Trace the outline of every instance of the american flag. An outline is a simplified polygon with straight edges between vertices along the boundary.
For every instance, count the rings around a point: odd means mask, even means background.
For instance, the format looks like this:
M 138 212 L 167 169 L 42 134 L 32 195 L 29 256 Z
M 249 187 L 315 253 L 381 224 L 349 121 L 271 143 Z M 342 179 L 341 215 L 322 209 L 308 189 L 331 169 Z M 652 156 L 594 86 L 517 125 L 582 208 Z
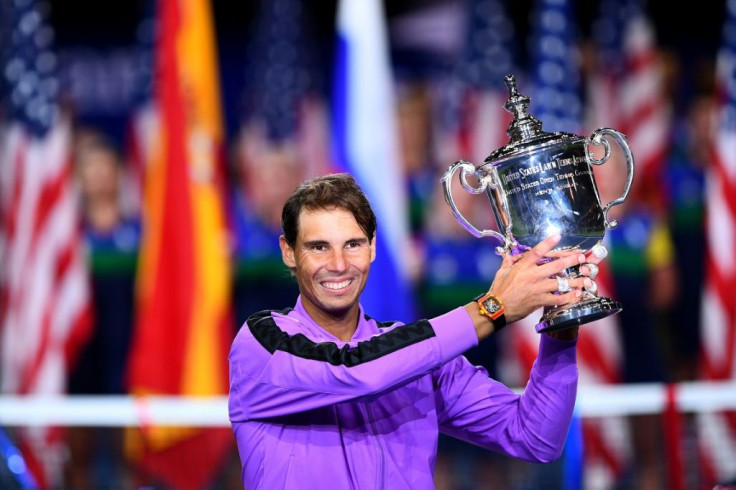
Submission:
M 245 89 L 242 156 L 252 162 L 262 162 L 264 153 L 275 148 L 286 149 L 296 154 L 299 160 L 300 171 L 305 178 L 311 178 L 326 173 L 330 170 L 328 118 L 323 72 L 327 62 L 325 57 L 320 55 L 308 11 L 302 0 L 285 0 L 278 2 L 266 1 L 262 2 L 248 54 Z
M 623 63 L 621 75 L 618 79 L 616 97 L 619 107 L 617 129 L 627 135 L 632 151 L 636 158 L 637 177 L 632 190 L 633 197 L 639 196 L 654 206 L 661 206 L 661 174 L 664 159 L 669 149 L 669 140 L 672 123 L 672 109 L 667 96 L 664 64 L 657 48 L 654 28 L 647 15 L 641 0 L 618 0 L 618 10 L 622 16 L 620 40 Z
M 464 49 L 457 63 L 453 68 L 451 80 L 445 84 L 445 100 L 440 109 L 438 160 L 448 164 L 459 159 L 467 159 L 477 163 L 482 162 L 491 152 L 507 143 L 506 129 L 512 117 L 502 109 L 508 95 L 503 78 L 508 74 L 516 74 L 515 55 L 515 28 L 507 14 L 503 0 L 468 0 L 466 4 L 466 16 Z
M 706 231 L 707 241 L 706 264 L 706 281 L 701 315 L 702 335 L 702 376 L 709 380 L 736 379 L 736 96 L 736 2 L 726 2 L 727 13 L 723 31 L 722 45 L 717 58 L 716 77 L 718 105 L 718 123 L 714 143 L 712 163 L 706 178 Z M 736 478 L 736 412 L 702 414 L 699 418 L 699 428 L 701 439 L 703 476 L 707 484 Z
M 78 204 L 72 180 L 71 127 L 57 105 L 58 83 L 55 77 L 56 58 L 51 49 L 53 30 L 48 26 L 44 6 L 29 0 L 13 2 L 3 17 L 11 27 L 7 41 L 3 45 L 3 74 L 6 87 L 6 117 L 0 134 L 2 139 L 0 158 L 0 210 L 2 214 L 0 268 L 0 386 L 3 393 L 20 395 L 53 396 L 64 393 L 69 364 L 89 334 L 91 305 L 86 263 L 83 254 Z M 44 486 L 58 483 L 62 466 L 58 429 L 34 428 L 25 432 L 24 441 L 31 450 L 25 453 L 37 480 Z

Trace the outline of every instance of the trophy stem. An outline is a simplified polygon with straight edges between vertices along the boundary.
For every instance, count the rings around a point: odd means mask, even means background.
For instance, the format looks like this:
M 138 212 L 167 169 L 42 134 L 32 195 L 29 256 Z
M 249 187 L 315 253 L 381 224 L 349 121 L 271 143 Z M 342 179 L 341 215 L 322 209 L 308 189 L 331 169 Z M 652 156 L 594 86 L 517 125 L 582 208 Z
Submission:
M 575 303 L 551 309 L 544 313 L 536 327 L 536 331 L 539 333 L 568 329 L 598 320 L 617 313 L 621 311 L 622 307 L 620 302 L 604 297 L 595 297 Z

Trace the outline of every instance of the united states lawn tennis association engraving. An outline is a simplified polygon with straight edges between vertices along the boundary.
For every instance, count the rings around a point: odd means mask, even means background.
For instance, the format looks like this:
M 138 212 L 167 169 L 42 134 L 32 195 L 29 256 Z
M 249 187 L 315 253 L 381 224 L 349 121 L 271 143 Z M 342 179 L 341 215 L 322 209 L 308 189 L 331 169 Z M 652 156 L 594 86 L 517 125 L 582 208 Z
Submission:
M 585 175 L 592 177 L 592 172 L 584 156 L 574 156 L 540 163 L 524 168 L 502 170 L 500 175 L 505 194 L 509 196 L 532 189 L 532 195 L 538 196 L 577 186 L 576 178 Z

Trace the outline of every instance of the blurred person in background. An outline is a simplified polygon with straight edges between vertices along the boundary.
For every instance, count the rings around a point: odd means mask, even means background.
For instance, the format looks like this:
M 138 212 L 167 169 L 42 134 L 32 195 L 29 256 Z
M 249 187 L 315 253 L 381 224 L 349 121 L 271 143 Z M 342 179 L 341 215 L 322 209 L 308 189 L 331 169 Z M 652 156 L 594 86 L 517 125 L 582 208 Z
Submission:
M 430 89 L 426 83 L 418 80 L 413 80 L 399 85 L 397 119 L 398 125 L 401 160 L 407 182 L 409 201 L 409 221 L 411 230 L 415 237 L 420 239 L 424 232 L 425 216 L 428 210 L 428 204 L 439 182 L 438 169 L 432 157 L 432 102 L 430 96 Z
M 716 111 L 715 101 L 710 93 L 699 93 L 691 101 L 685 115 L 675 129 L 673 145 L 667 164 L 665 179 L 667 200 L 668 220 L 672 235 L 677 273 L 677 285 L 676 298 L 670 310 L 669 363 L 672 381 L 691 381 L 697 378 L 698 352 L 701 338 L 700 317 L 700 305 L 703 294 L 706 245 L 705 228 L 705 175 L 712 158 L 713 140 Z
M 427 83 L 421 80 L 411 80 L 399 85 L 397 105 L 397 124 L 399 135 L 400 157 L 406 186 L 408 223 L 410 228 L 412 252 L 405 257 L 409 264 L 409 276 L 414 285 L 414 291 L 418 291 L 423 286 L 425 261 L 426 218 L 434 192 L 439 185 L 439 171 L 434 162 L 432 152 L 432 102 L 430 96 L 430 88 Z M 421 299 L 416 298 L 415 302 L 422 310 Z
M 75 167 L 82 198 L 84 235 L 91 272 L 94 318 L 93 336 L 81 353 L 79 360 L 69 378 L 69 394 L 108 395 L 126 394 L 127 388 L 124 373 L 128 355 L 133 323 L 134 285 L 141 230 L 140 217 L 127 215 L 121 204 L 121 192 L 123 165 L 117 148 L 104 134 L 95 130 L 79 130 L 75 143 Z M 68 480 L 71 488 L 97 488 L 122 479 L 122 432 L 116 429 L 88 428 L 72 428 L 69 435 L 71 465 L 68 469 Z
M 669 381 L 666 363 L 666 340 L 663 334 L 669 327 L 666 323 L 666 313 L 673 303 L 676 292 L 676 270 L 672 239 L 665 217 L 652 199 L 638 188 L 636 177 L 629 196 L 622 205 L 611 208 L 607 220 L 617 220 L 618 226 L 606 232 L 604 242 L 610 251 L 609 260 L 615 297 L 624 306 L 618 316 L 622 346 L 622 360 L 621 381 L 625 383 L 661 383 Z M 631 487 L 639 489 L 663 488 L 664 476 L 661 415 L 641 415 L 630 417 L 630 433 L 633 452 L 626 480 L 630 480 Z M 611 162 L 595 169 L 602 202 L 609 202 L 620 195 L 626 176 L 622 162 Z
M 289 272 L 282 262 L 278 239 L 281 232 L 281 210 L 288 197 L 301 181 L 303 168 L 297 156 L 296 149 L 288 144 L 273 144 L 243 129 L 239 136 L 235 148 L 235 182 L 230 202 L 234 251 L 233 309 L 236 330 L 250 314 L 298 294 L 298 289 Z

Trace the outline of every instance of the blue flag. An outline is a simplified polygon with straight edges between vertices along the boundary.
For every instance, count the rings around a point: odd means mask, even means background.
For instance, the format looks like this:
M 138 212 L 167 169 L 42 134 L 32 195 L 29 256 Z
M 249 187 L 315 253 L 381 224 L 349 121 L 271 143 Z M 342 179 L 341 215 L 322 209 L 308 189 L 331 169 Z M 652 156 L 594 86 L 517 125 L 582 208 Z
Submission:
M 413 321 L 414 308 L 406 256 L 410 249 L 407 202 L 405 185 L 398 147 L 387 36 L 382 2 L 378 0 L 342 0 L 338 8 L 337 31 L 337 50 L 335 63 L 332 113 L 333 147 L 333 158 L 338 169 L 352 174 L 364 190 L 376 214 L 378 223 L 376 245 L 377 253 L 361 302 L 366 313 L 381 320 Z

